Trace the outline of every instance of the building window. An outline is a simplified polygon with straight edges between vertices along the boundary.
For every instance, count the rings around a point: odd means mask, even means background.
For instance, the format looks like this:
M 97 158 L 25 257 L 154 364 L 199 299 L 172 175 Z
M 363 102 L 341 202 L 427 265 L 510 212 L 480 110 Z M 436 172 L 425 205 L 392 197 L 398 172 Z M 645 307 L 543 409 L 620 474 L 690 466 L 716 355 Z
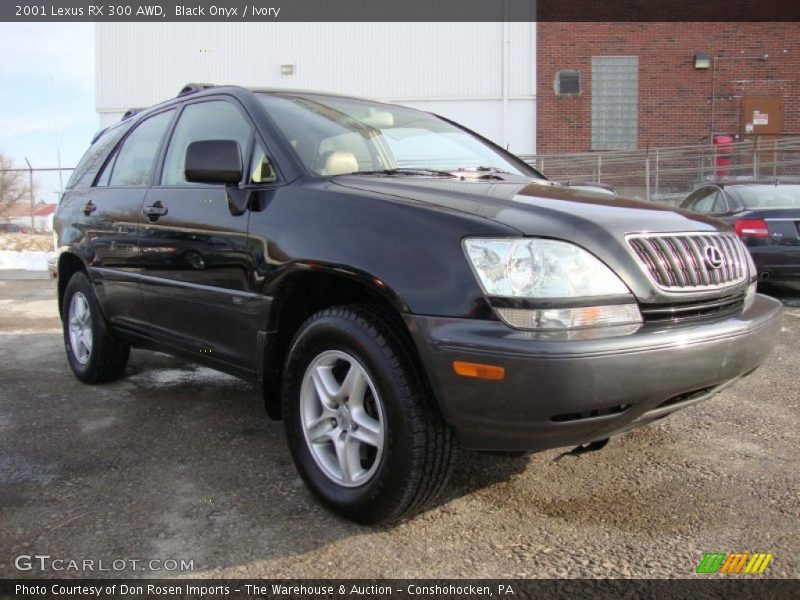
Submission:
M 638 56 L 597 56 L 592 58 L 591 104 L 592 150 L 632 150 L 636 148 L 638 127 Z
M 557 72 L 555 84 L 555 92 L 557 96 L 579 96 L 581 93 L 581 75 L 580 71 L 568 70 L 561 70 Z

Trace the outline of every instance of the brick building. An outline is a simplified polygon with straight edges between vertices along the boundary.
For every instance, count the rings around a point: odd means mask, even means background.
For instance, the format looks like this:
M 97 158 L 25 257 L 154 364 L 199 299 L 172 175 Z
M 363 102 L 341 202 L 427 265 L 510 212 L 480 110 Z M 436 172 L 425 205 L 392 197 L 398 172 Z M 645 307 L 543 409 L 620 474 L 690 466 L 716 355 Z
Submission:
M 699 23 L 695 22 L 645 23 L 538 22 L 537 35 L 537 154 L 547 154 L 624 149 L 638 149 L 710 143 L 712 133 L 747 139 L 747 123 L 756 123 L 749 134 L 800 135 L 800 23 Z

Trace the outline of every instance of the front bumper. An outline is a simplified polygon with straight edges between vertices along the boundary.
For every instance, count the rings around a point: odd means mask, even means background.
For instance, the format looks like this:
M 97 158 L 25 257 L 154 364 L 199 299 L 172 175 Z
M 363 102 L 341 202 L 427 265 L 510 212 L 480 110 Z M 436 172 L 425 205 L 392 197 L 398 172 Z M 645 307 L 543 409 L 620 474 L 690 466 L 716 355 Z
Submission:
M 454 427 L 462 446 L 482 450 L 538 450 L 604 439 L 642 425 L 707 398 L 759 366 L 766 358 L 780 333 L 782 308 L 779 302 L 758 294 L 749 310 L 725 317 L 681 324 L 646 323 L 637 331 L 616 337 L 591 337 L 592 331 L 552 334 L 514 330 L 497 321 L 408 316 L 408 324 L 444 417 Z M 504 366 L 505 379 L 497 381 L 464 378 L 455 373 L 451 364 L 457 360 Z

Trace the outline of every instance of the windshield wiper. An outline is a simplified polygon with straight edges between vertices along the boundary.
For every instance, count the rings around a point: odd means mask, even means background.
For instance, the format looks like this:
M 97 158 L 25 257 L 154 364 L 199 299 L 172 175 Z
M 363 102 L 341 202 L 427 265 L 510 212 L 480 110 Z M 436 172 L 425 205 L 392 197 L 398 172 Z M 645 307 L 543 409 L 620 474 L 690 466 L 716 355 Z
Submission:
M 419 176 L 432 175 L 451 178 L 456 177 L 451 172 L 422 168 L 390 168 L 392 169 L 370 170 L 364 170 L 347 173 L 349 175 L 380 175 L 401 176 L 405 175 L 412 176 Z
M 468 172 L 491 173 L 495 173 L 506 174 L 513 175 L 509 172 L 496 167 L 480 166 L 471 166 L 469 167 L 461 167 L 453 169 L 451 172 Z

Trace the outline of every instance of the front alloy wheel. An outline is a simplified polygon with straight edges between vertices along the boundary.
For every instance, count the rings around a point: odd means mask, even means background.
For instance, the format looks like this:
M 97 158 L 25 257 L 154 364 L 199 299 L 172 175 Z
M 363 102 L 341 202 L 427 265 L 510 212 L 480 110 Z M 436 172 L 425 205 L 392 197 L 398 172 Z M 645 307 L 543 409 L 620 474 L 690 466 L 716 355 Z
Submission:
M 290 346 L 283 375 L 282 411 L 290 452 L 302 477 L 311 490 L 325 505 L 342 516 L 361 523 L 373 523 L 392 520 L 421 511 L 433 503 L 446 482 L 454 444 L 451 430 L 444 422 L 425 382 L 403 323 L 385 308 L 366 305 L 346 305 L 324 309 L 311 316 L 298 330 Z
M 344 352 L 331 350 L 322 353 L 313 359 L 306 370 L 300 393 L 301 417 L 306 442 L 316 463 L 325 475 L 338 484 L 347 487 L 355 487 L 367 483 L 374 475 L 380 463 L 385 439 L 382 403 L 366 370 L 355 358 Z

